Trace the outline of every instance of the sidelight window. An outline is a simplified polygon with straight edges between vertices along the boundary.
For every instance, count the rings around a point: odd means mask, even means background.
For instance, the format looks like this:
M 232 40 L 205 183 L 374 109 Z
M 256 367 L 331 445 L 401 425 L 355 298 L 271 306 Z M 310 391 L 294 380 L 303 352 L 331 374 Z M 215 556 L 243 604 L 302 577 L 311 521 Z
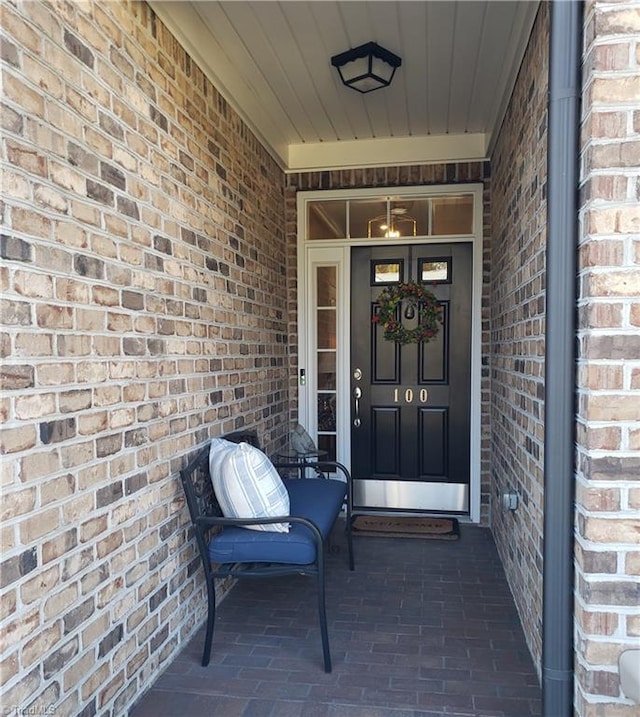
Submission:
M 317 388 L 316 415 L 319 450 L 326 451 L 328 460 L 336 460 L 336 439 L 337 431 L 336 408 L 336 394 L 337 324 L 337 266 L 316 266 L 316 273 L 316 371 L 316 384 Z

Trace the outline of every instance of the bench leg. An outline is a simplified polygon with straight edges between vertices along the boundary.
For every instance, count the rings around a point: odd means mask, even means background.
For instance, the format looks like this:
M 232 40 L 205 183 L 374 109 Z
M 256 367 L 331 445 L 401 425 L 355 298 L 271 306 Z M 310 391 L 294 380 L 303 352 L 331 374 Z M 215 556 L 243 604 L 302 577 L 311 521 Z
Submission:
M 328 635 L 326 612 L 325 597 L 324 570 L 324 560 L 320 558 L 318 564 L 317 586 L 318 588 L 318 599 L 319 617 L 325 672 L 330 673 L 332 669 Z
M 209 665 L 212 646 L 213 633 L 215 621 L 215 612 L 216 608 L 215 601 L 215 585 L 212 577 L 207 574 L 206 577 L 208 602 L 207 625 L 206 623 L 205 641 L 201 665 L 205 667 Z

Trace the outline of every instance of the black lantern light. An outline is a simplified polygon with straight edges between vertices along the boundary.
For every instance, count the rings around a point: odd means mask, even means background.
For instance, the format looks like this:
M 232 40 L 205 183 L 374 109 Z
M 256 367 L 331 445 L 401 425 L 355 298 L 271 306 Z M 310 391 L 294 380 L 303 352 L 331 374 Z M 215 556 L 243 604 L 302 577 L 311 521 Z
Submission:
M 361 93 L 367 93 L 380 88 L 388 86 L 391 82 L 396 70 L 402 63 L 401 58 L 374 42 L 367 43 L 334 56 L 331 59 L 331 64 L 336 67 L 344 84 Z

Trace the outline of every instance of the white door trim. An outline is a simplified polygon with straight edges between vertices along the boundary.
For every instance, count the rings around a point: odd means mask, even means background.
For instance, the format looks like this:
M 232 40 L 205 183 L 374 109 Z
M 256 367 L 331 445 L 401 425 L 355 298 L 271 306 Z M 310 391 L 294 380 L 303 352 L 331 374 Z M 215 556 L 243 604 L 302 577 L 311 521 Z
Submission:
M 421 196 L 472 194 L 474 199 L 473 234 L 461 236 L 399 237 L 397 244 L 435 244 L 462 242 L 471 242 L 473 246 L 473 270 L 471 347 L 470 484 L 470 521 L 480 522 L 481 474 L 481 394 L 482 318 L 483 194 L 483 186 L 479 184 L 451 185 L 315 191 L 297 193 L 298 321 L 298 377 L 302 368 L 307 379 L 304 385 L 299 382 L 299 419 L 313 437 L 317 437 L 317 410 L 315 378 L 317 367 L 315 362 L 316 316 L 314 301 L 315 267 L 331 265 L 337 268 L 337 359 L 336 396 L 337 460 L 349 467 L 351 463 L 350 398 L 349 390 L 350 382 L 350 247 L 380 244 L 391 245 L 395 240 L 350 239 L 306 240 L 307 204 L 313 201 L 335 199 L 352 199 Z

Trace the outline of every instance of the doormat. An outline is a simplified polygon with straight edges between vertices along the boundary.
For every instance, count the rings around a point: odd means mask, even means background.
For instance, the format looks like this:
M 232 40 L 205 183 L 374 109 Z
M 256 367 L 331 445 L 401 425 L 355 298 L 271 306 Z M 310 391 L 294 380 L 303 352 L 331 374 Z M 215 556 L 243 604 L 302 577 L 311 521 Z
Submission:
M 457 540 L 460 536 L 460 532 L 458 520 L 454 518 L 441 518 L 394 516 L 357 516 L 352 525 L 353 535 L 359 535 L 377 537 L 396 537 L 430 539 L 447 540 Z

